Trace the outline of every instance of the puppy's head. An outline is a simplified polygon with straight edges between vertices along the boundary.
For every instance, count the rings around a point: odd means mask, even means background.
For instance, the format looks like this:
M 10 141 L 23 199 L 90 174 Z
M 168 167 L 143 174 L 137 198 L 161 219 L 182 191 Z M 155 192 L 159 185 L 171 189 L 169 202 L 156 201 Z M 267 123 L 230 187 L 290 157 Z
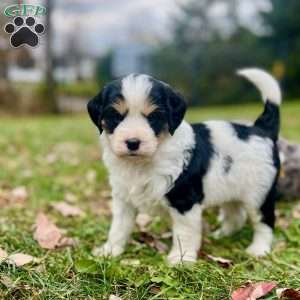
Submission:
M 173 134 L 182 121 L 186 110 L 186 104 L 182 97 L 168 85 L 149 76 L 132 74 L 122 79 L 114 81 L 106 85 L 100 93 L 88 103 L 88 111 L 92 120 L 98 128 L 101 134 L 104 131 L 108 138 L 112 150 L 116 155 L 127 157 L 131 156 L 150 157 L 155 153 L 164 137 Z

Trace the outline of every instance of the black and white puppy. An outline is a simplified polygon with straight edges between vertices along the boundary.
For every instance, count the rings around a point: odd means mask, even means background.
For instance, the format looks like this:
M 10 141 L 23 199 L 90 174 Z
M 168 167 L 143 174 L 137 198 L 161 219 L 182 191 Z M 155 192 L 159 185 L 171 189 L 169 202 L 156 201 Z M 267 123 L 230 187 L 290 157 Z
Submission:
M 88 103 L 88 111 L 92 120 L 100 131 L 104 162 L 109 171 L 109 179 L 112 189 L 113 207 L 113 218 L 107 242 L 95 251 L 95 255 L 109 255 L 116 256 L 122 253 L 133 229 L 137 210 L 153 214 L 165 208 L 172 218 L 173 245 L 168 257 L 169 262 L 173 264 L 196 261 L 198 251 L 201 245 L 201 217 L 203 209 L 212 206 L 220 206 L 222 223 L 221 227 L 215 234 L 219 236 L 229 235 L 243 226 L 248 216 L 254 227 L 254 238 L 247 252 L 255 256 L 261 256 L 270 252 L 273 234 L 276 185 L 280 164 L 276 142 L 278 137 L 280 122 L 279 106 L 281 102 L 281 92 L 277 82 L 266 72 L 255 68 L 242 70 L 237 73 L 247 78 L 254 83 L 261 92 L 265 105 L 264 111 L 255 122 L 253 127 L 225 121 L 211 121 L 191 125 L 184 121 L 186 106 L 184 99 L 168 85 L 147 75 L 131 75 L 107 84 L 101 92 Z

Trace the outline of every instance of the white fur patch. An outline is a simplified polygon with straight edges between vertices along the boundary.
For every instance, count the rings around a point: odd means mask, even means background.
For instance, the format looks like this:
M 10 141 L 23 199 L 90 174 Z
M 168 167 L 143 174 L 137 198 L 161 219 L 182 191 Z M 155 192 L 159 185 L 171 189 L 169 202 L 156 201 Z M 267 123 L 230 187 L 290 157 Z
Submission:
M 231 124 L 224 121 L 210 121 L 205 123 L 211 131 L 211 137 L 215 152 L 211 162 L 209 170 L 203 181 L 205 198 L 203 202 L 204 206 L 218 206 L 230 201 L 238 200 L 245 204 L 258 208 L 262 205 L 276 175 L 276 169 L 273 164 L 272 155 L 272 141 L 256 136 L 250 137 L 248 141 L 244 141 L 238 138 Z M 227 156 L 231 157 L 233 161 L 229 172 L 225 175 L 224 168 L 224 160 Z

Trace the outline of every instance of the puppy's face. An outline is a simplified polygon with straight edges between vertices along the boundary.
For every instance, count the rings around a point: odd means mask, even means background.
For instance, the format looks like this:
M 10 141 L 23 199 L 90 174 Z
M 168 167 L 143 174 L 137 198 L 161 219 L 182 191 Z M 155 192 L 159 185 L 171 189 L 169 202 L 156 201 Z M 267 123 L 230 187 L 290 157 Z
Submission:
M 117 156 L 124 157 L 151 157 L 157 150 L 163 138 L 173 133 L 180 124 L 185 114 L 186 105 L 182 97 L 163 82 L 154 79 L 146 75 L 130 75 L 122 79 L 114 81 L 106 85 L 102 91 L 93 99 L 88 104 L 88 110 L 92 120 L 99 129 L 100 133 L 104 130 L 108 137 L 111 149 Z

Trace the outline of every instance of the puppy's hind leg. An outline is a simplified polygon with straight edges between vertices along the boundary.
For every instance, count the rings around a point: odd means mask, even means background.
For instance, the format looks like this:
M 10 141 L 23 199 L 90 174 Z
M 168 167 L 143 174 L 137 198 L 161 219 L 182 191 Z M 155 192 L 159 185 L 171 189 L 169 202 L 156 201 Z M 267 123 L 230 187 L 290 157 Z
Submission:
M 221 227 L 213 233 L 213 237 L 218 238 L 228 236 L 239 230 L 243 227 L 245 223 L 247 218 L 247 214 L 246 211 L 243 206 L 242 203 L 238 202 L 231 202 L 227 203 L 224 203 L 221 207 L 220 209 L 219 220 L 221 223 Z
M 260 213 L 258 209 L 256 210 L 249 210 L 249 217 L 253 224 L 254 228 L 254 235 L 253 240 L 249 247 L 245 250 L 251 255 L 258 257 L 266 255 L 271 252 L 271 248 L 273 239 L 273 232 L 275 220 L 275 210 L 276 192 L 275 183 L 267 196 L 265 201 L 260 209 Z M 258 218 L 259 215 L 262 218 Z
M 179 213 L 175 208 L 170 208 L 170 213 L 172 218 L 173 226 L 173 243 L 172 248 L 168 256 L 168 260 L 170 264 L 174 265 L 180 263 L 192 263 L 196 261 L 199 248 L 201 244 L 202 216 L 202 207 L 198 204 L 194 204 L 194 206 L 188 211 L 184 213 Z

